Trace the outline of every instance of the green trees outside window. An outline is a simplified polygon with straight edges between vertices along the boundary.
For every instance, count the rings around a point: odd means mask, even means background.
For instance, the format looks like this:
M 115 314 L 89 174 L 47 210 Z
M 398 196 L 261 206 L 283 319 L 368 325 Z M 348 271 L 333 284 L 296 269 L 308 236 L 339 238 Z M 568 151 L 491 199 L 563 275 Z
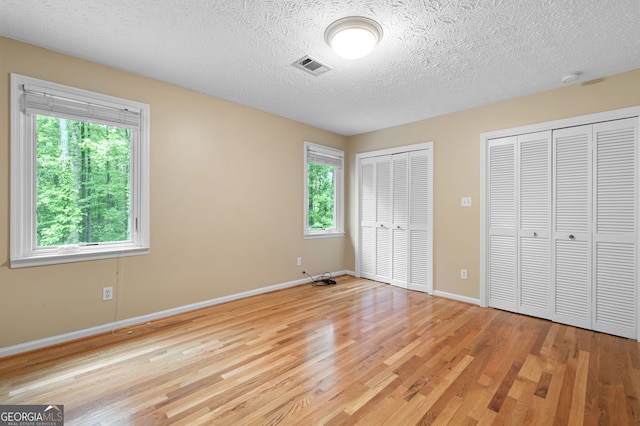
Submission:
M 124 128 L 41 115 L 37 115 L 36 134 L 36 246 L 41 247 L 74 244 L 87 244 L 130 240 L 130 194 L 131 190 L 130 163 L 131 130 Z
M 333 166 L 324 165 L 312 163 L 308 163 L 308 229 L 332 229 L 336 227 L 335 220 L 335 180 L 334 176 L 335 170 Z

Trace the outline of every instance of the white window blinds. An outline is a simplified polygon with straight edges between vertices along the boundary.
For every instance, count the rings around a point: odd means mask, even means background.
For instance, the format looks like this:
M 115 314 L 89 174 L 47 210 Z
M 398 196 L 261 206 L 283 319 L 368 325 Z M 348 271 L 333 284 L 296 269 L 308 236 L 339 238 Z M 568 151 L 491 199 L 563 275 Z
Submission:
M 339 168 L 343 168 L 343 153 L 337 150 L 333 150 L 329 148 L 309 145 L 307 148 L 307 162 L 310 163 L 319 164 L 327 166 L 331 166 Z
M 23 99 L 25 112 L 32 114 L 44 115 L 81 121 L 88 121 L 95 123 L 138 130 L 140 126 L 140 112 L 137 110 L 106 102 L 102 104 L 87 101 L 78 96 L 25 84 L 23 88 Z

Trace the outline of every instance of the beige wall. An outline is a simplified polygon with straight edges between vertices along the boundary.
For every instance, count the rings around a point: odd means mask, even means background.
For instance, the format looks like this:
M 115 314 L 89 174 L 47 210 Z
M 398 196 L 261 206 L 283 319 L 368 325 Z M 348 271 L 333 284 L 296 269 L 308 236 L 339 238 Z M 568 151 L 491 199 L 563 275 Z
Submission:
M 269 114 L 152 80 L 17 42 L 0 37 L 0 161 L 0 348 L 246 291 L 300 279 L 302 269 L 317 274 L 327 271 L 356 270 L 353 237 L 310 240 L 302 239 L 303 201 L 302 157 L 304 140 L 347 150 L 347 232 L 358 224 L 351 213 L 355 211 L 355 153 L 430 141 L 434 142 L 434 289 L 479 299 L 480 171 L 480 133 L 619 108 L 640 105 L 640 70 L 370 133 L 347 138 Z M 9 74 L 13 72 L 151 104 L 151 254 L 146 256 L 19 269 L 9 269 Z M 113 285 L 118 301 L 101 302 L 101 288 Z M 472 208 L 460 208 L 461 196 L 472 196 Z M 459 278 L 459 269 L 469 269 L 469 280 Z M 296 256 L 303 256 L 303 268 L 295 266 Z
M 479 280 L 480 258 L 480 133 L 509 128 L 627 107 L 640 105 L 640 69 L 630 72 L 468 110 L 353 137 L 348 141 L 348 156 L 350 168 L 348 194 L 348 212 L 353 212 L 357 201 L 355 177 L 355 157 L 357 153 L 430 141 L 434 141 L 434 289 L 476 299 L 480 298 Z M 345 262 L 348 269 L 355 270 L 354 251 L 347 249 Z M 472 196 L 473 206 L 464 208 L 459 205 L 461 196 Z M 460 280 L 460 271 L 463 267 L 468 269 L 468 280 Z M 355 218 L 350 217 L 350 227 L 358 226 Z M 347 244 L 353 245 L 353 234 Z
M 345 269 L 344 238 L 306 240 L 302 239 L 303 215 L 303 143 L 308 141 L 344 149 L 347 138 L 286 119 L 156 81 L 0 37 L 0 242 L 0 348 L 202 301 L 304 278 L 302 269 L 314 274 Z M 9 269 L 9 82 L 11 72 L 151 104 L 151 255 L 19 269 Z M 101 291 L 104 286 L 114 286 L 119 301 L 102 302 Z M 303 256 L 303 267 L 296 267 L 296 256 Z

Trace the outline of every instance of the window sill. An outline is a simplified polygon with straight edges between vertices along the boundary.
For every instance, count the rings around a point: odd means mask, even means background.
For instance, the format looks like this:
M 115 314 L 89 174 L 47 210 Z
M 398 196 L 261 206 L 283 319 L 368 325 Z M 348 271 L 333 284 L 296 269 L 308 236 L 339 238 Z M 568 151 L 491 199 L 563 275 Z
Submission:
M 49 265 L 114 258 L 125 257 L 139 255 L 145 255 L 150 253 L 150 247 L 121 247 L 115 248 L 111 247 L 93 250 L 83 247 L 70 252 L 59 253 L 48 250 L 45 252 L 34 252 L 18 258 L 11 258 L 11 268 L 18 268 Z
M 304 239 L 328 238 L 339 237 L 343 237 L 345 234 L 345 232 L 326 232 L 324 233 L 304 234 Z

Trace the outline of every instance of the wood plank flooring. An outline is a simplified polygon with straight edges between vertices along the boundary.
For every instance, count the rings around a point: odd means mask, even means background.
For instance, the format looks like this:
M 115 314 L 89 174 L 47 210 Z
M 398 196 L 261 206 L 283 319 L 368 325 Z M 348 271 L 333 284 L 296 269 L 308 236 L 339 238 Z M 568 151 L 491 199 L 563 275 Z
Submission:
M 338 285 L 324 287 L 300 286 L 232 302 L 132 328 L 11 357 L 0 359 L 0 404 L 64 404 L 67 425 L 166 425 L 277 425 L 364 425 L 573 424 L 640 424 L 640 344 L 634 341 L 396 288 L 388 285 L 346 276 L 337 278 Z

